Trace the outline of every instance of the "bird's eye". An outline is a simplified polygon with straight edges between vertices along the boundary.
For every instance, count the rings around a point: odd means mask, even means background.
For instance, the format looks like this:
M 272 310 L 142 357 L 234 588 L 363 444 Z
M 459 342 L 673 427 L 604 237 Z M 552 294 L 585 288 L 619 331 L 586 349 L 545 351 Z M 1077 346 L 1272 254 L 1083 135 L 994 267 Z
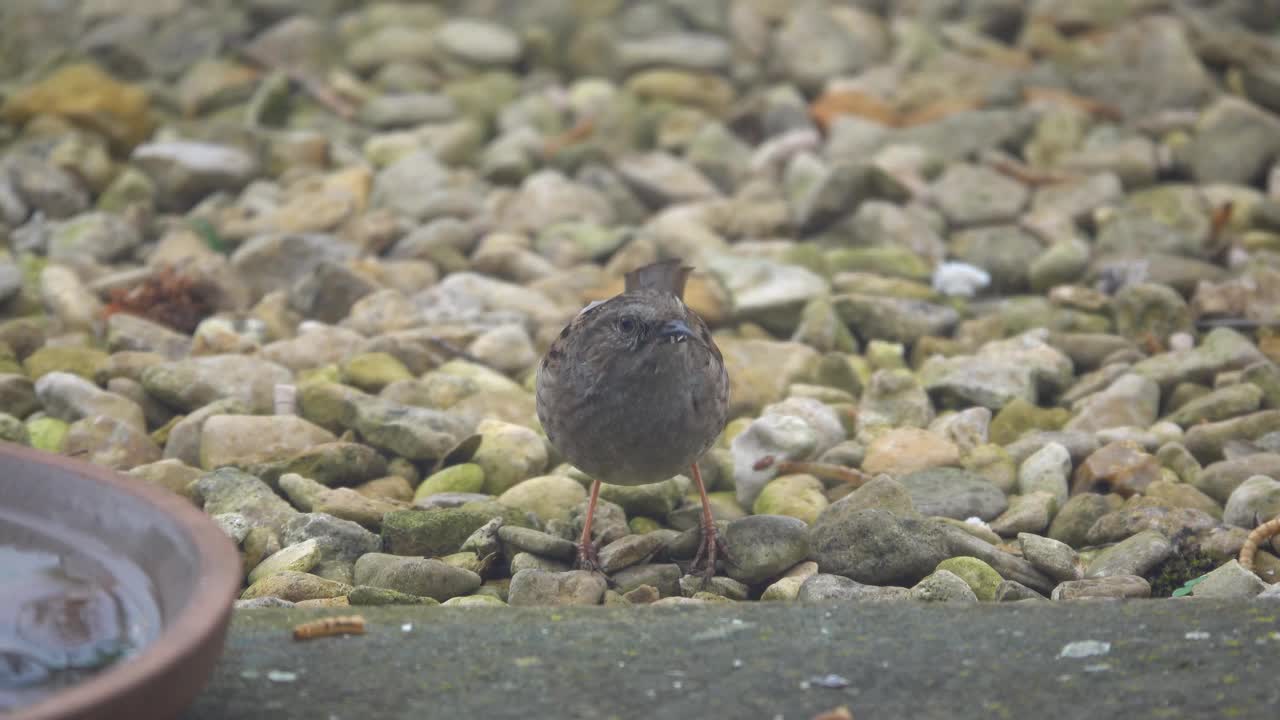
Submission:
M 618 322 L 617 328 L 624 334 L 632 334 L 637 329 L 637 323 L 632 317 L 623 317 Z

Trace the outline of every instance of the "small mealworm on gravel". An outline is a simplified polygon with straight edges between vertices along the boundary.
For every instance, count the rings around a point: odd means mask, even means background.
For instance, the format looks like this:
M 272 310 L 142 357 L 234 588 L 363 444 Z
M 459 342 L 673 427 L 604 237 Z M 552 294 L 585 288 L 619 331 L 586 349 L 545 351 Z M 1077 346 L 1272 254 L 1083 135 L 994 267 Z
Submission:
M 1280 515 L 1252 529 L 1247 537 L 1240 551 L 1238 559 L 1239 564 L 1251 573 L 1254 569 L 1254 558 L 1260 543 L 1275 535 L 1280 534 Z

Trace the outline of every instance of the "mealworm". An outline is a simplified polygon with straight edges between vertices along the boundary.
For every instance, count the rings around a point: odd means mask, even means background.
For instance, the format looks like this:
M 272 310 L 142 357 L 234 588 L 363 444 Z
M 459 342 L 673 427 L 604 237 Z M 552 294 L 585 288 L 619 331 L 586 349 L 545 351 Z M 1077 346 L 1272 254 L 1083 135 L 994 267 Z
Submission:
M 1254 571 L 1254 558 L 1259 544 L 1275 535 L 1280 534 L 1280 515 L 1252 529 L 1239 552 L 1238 563 L 1248 571 Z
M 760 471 L 769 468 L 774 464 L 775 460 L 774 455 L 765 455 L 754 463 L 752 467 L 753 471 Z
M 365 622 L 363 616 L 354 615 L 350 616 L 338 616 L 325 618 L 300 624 L 294 627 L 293 634 L 295 640 L 306 640 L 330 636 L 346 634 L 363 634 L 365 629 Z

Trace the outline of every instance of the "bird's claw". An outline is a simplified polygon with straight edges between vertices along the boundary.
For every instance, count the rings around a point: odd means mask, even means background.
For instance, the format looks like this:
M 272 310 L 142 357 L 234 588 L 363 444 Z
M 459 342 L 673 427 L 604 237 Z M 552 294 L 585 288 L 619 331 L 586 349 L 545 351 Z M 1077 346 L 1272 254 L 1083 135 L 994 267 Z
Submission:
M 612 588 L 617 586 L 613 578 L 603 571 L 598 557 L 599 543 L 595 542 L 577 544 L 577 553 L 574 564 L 574 570 L 582 570 L 599 575 L 604 578 L 608 587 Z
M 580 570 L 585 570 L 591 572 L 601 572 L 598 554 L 599 544 L 595 542 L 590 541 L 586 542 L 579 542 L 577 545 L 577 551 L 574 568 Z
M 732 562 L 727 546 L 714 525 L 703 525 L 702 530 L 702 537 L 689 571 L 694 573 L 705 562 L 705 566 L 702 570 L 702 585 L 704 589 L 715 574 L 717 558 L 722 558 L 727 562 Z

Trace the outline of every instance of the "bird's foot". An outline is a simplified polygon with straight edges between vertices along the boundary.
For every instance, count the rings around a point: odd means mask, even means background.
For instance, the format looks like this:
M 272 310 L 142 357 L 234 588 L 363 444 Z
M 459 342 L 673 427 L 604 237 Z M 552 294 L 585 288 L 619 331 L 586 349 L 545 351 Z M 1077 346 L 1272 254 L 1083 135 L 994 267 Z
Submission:
M 715 574 L 717 557 L 732 562 L 726 545 L 714 524 L 703 524 L 702 529 L 702 538 L 690 568 L 690 572 L 694 573 L 705 563 L 701 571 L 703 579 L 702 585 L 705 588 Z
M 609 588 L 616 588 L 616 582 L 612 577 L 603 571 L 598 555 L 599 545 L 598 541 L 585 543 L 579 542 L 577 546 L 577 555 L 573 566 L 575 570 L 582 570 L 602 576 Z
M 577 552 L 574 565 L 574 569 L 592 572 L 601 572 L 598 554 L 599 547 L 599 543 L 593 541 L 577 542 Z

